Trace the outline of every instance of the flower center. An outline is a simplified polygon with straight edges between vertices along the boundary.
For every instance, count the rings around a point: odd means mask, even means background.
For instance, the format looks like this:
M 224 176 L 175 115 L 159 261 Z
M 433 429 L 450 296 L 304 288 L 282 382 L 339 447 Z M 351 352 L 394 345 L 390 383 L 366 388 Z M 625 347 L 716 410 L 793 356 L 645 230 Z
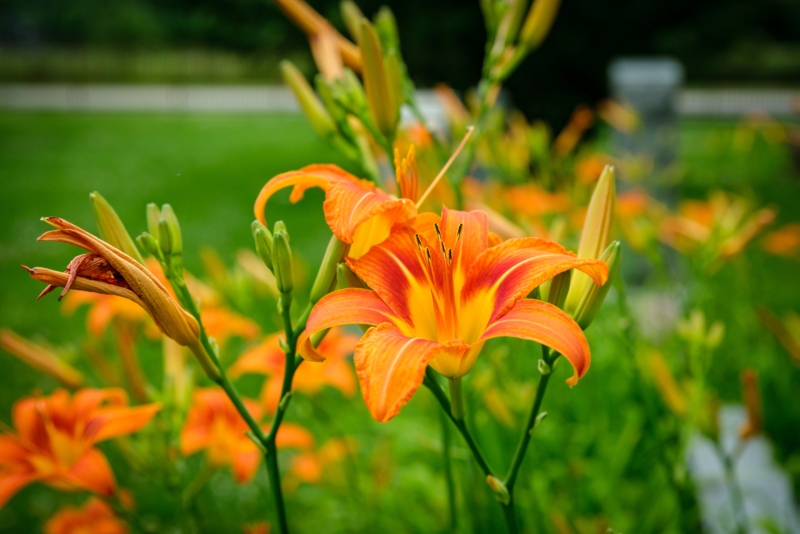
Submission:
M 414 237 L 419 254 L 418 259 L 426 276 L 430 293 L 431 301 L 433 307 L 439 341 L 444 341 L 458 338 L 458 314 L 453 272 L 454 260 L 460 249 L 458 245 L 464 224 L 459 225 L 452 246 L 448 247 L 445 243 L 439 224 L 433 223 L 436 233 L 439 246 L 439 250 L 432 253 L 430 247 L 424 246 L 419 234 L 415 232 Z

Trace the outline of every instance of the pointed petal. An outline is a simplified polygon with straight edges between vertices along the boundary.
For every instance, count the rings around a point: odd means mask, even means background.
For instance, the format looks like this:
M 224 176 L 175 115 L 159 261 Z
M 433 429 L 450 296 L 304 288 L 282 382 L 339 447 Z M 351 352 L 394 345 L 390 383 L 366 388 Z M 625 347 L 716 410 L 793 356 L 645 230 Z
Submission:
M 519 301 L 499 319 L 490 324 L 481 338 L 482 341 L 497 337 L 513 337 L 535 341 L 551 348 L 564 356 L 570 363 L 574 370 L 573 376 L 567 380 L 567 385 L 574 386 L 589 368 L 591 359 L 589 345 L 581 329 L 570 316 L 555 306 L 545 302 L 531 299 L 524 299 Z
M 402 324 L 402 320 L 397 317 L 394 313 L 373 291 L 355 288 L 349 288 L 336 291 L 325 296 L 314 306 L 307 322 L 306 329 L 298 340 L 298 351 L 304 358 L 316 361 L 323 361 L 326 357 L 317 351 L 310 342 L 310 336 L 319 331 L 336 326 L 352 324 L 361 324 L 376 325 L 384 323 Z
M 8 466 L 25 462 L 29 454 L 26 448 L 22 445 L 17 437 L 9 435 L 0 435 L 0 466 Z
M 408 402 L 422 383 L 428 363 L 442 351 L 457 350 L 467 350 L 468 346 L 457 340 L 442 344 L 418 338 L 410 338 L 404 335 L 396 328 L 390 324 L 383 324 L 369 330 L 355 348 L 355 364 L 364 400 L 374 419 L 380 422 L 387 422 L 399 413 L 401 407 Z
M 161 408 L 160 402 L 129 408 L 116 408 L 100 410 L 87 424 L 85 432 L 87 437 L 94 443 L 121 436 L 130 434 L 139 430 L 150 422 L 155 415 Z
M 464 284 L 468 270 L 475 262 L 478 256 L 488 248 L 488 218 L 485 212 L 479 211 L 466 212 L 464 211 L 450 210 L 443 206 L 441 229 L 446 246 L 453 247 L 454 257 L 454 284 L 457 295 L 460 291 Z M 462 231 L 457 243 L 456 238 L 460 224 L 463 225 Z
M 110 466 L 105 456 L 97 449 L 89 449 L 69 470 L 68 476 L 71 482 L 83 488 L 104 496 L 112 496 L 116 490 L 116 485 L 114 476 Z
M 37 480 L 37 475 L 29 472 L 8 472 L 0 471 L 0 510 L 4 507 L 7 502 L 19 491 L 24 487 Z
M 430 339 L 436 339 L 436 320 L 430 283 L 441 284 L 441 277 L 437 276 L 434 280 L 429 280 L 423 267 L 423 253 L 419 249 L 414 236 L 408 228 L 398 225 L 393 230 L 389 238 L 379 245 L 372 247 L 370 251 L 359 259 L 355 260 L 348 258 L 348 265 L 380 298 L 394 313 L 406 323 L 412 325 L 421 336 Z M 425 241 L 421 235 L 422 245 L 430 249 L 433 265 L 432 272 L 438 274 L 443 273 L 441 253 L 438 246 L 429 246 Z
M 128 402 L 128 395 L 122 388 L 106 388 L 102 389 L 84 388 L 77 392 L 73 398 L 72 403 L 72 407 L 77 417 L 86 420 L 106 402 L 108 407 L 118 407 L 127 406 Z
M 609 271 L 604 261 L 592 259 L 579 259 L 556 243 L 536 238 L 521 238 L 509 240 L 484 252 L 477 259 L 470 269 L 461 296 L 461 303 L 464 309 L 460 317 L 468 318 L 470 324 L 462 326 L 462 338 L 469 341 L 487 325 L 503 316 L 516 302 L 529 294 L 531 290 L 558 274 L 574 267 L 586 273 L 599 285 L 604 285 Z

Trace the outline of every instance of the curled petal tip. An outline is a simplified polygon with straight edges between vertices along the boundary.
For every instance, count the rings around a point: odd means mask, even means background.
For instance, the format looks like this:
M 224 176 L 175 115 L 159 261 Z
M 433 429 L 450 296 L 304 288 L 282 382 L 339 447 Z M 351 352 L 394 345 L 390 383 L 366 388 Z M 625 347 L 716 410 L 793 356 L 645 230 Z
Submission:
M 35 269 L 33 268 L 31 268 L 21 264 L 20 267 L 27 271 L 29 274 L 33 274 Z

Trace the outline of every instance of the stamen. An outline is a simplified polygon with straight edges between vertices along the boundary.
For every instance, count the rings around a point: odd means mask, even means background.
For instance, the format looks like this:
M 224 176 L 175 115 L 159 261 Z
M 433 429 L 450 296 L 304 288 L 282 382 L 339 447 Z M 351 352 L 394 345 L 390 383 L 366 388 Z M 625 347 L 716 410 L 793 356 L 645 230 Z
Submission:
M 417 246 L 419 251 L 421 252 L 422 250 L 422 243 L 420 237 L 418 233 L 415 233 L 414 235 L 415 237 Z
M 443 255 L 446 257 L 447 253 L 447 250 L 445 246 L 443 241 L 440 241 L 440 244 Z
M 457 243 L 460 238 L 463 228 L 463 223 L 460 223 L 457 229 L 457 232 L 454 245 L 456 243 Z
M 430 250 L 427 246 L 425 249 L 428 265 L 431 265 L 432 261 Z
M 438 238 L 441 244 L 442 241 L 443 243 L 443 240 L 441 231 L 440 227 L 438 223 L 434 223 L 434 227 Z
M 447 250 L 448 265 L 452 265 L 453 257 L 453 249 L 451 248 Z
M 444 166 L 433 180 L 421 197 L 417 201 L 416 206 L 418 209 L 444 175 L 463 149 L 474 130 L 474 126 L 469 126 L 464 137 L 456 149 Z

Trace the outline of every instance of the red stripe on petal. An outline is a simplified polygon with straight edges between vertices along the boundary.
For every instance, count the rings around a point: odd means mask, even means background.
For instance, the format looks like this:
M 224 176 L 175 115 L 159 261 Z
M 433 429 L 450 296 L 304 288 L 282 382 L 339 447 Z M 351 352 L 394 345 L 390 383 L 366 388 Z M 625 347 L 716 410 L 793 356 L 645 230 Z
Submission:
M 476 300 L 484 307 L 488 301 L 493 303 L 493 310 L 488 322 L 490 323 L 502 316 L 520 299 L 528 295 L 534 288 L 560 273 L 575 267 L 586 273 L 599 285 L 604 285 L 609 271 L 604 261 L 589 259 L 579 259 L 556 243 L 536 238 L 519 238 L 509 240 L 482 253 L 469 270 L 460 301 L 468 308 L 469 300 Z
M 555 306 L 545 302 L 531 299 L 519 300 L 504 316 L 489 325 L 482 337 L 482 341 L 497 337 L 513 337 L 535 341 L 551 348 L 564 356 L 570 363 L 574 370 L 573 376 L 566 383 L 573 387 L 589 368 L 591 359 L 590 348 L 582 330 L 572 318 Z

